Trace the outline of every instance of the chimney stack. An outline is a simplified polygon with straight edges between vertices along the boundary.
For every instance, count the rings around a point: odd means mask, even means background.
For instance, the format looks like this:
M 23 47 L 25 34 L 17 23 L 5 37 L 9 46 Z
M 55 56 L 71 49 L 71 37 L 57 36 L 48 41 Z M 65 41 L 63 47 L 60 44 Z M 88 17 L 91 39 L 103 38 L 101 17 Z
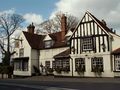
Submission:
M 27 31 L 32 34 L 34 34 L 34 32 L 35 26 L 32 24 L 34 23 L 30 24 L 27 28 L 28 30 Z
M 61 39 L 64 40 L 65 36 L 65 35 L 67 32 L 67 26 L 66 28 L 67 24 L 67 18 L 64 13 L 63 15 L 62 13 L 61 20 Z

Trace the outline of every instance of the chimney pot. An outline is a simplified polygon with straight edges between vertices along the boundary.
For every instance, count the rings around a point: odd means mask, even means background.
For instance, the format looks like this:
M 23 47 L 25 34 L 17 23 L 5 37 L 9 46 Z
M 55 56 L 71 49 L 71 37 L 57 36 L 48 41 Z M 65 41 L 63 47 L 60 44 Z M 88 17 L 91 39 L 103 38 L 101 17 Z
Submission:
M 35 26 L 32 24 L 34 23 L 30 24 L 27 28 L 29 30 L 26 30 L 30 33 L 34 34 L 34 32 Z

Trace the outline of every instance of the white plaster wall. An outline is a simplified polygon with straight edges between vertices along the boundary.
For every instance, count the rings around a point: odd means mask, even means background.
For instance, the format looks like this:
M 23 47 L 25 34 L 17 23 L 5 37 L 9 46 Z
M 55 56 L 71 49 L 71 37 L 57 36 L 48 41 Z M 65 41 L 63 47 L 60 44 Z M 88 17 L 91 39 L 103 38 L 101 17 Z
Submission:
M 22 32 L 19 37 L 19 39 L 22 39 L 23 40 L 21 45 L 21 41 L 19 42 L 19 48 L 15 48 L 16 53 L 15 53 L 14 58 L 19 58 L 19 50 L 20 48 L 24 48 L 24 57 L 29 57 L 29 60 L 28 60 L 28 71 L 26 72 L 25 71 L 14 71 L 14 75 L 19 75 L 20 74 L 20 75 L 27 75 L 28 74 L 28 75 L 32 75 L 30 74 L 31 73 L 31 48 L 22 31 Z M 17 53 L 17 54 L 16 54 Z M 22 73 L 23 72 L 23 73 Z
M 64 47 L 62 48 L 58 48 L 50 49 L 40 50 L 39 64 L 39 65 L 43 64 L 41 65 L 45 66 L 45 61 L 50 61 L 50 65 L 52 68 L 52 61 L 55 59 L 53 57 L 61 52 L 66 51 L 64 50 L 68 49 L 68 47 Z
M 34 73 L 34 71 L 33 66 L 37 66 L 35 67 L 39 68 L 39 50 L 31 49 L 31 72 Z
M 27 71 L 14 71 L 14 73 L 13 71 L 14 75 L 23 76 L 31 76 L 31 72 Z
M 101 77 L 114 77 L 114 73 L 111 69 L 111 64 L 112 62 L 110 58 L 110 53 L 105 53 L 99 54 L 101 53 L 98 53 L 94 54 L 89 54 L 88 56 L 84 56 L 87 54 L 75 55 L 71 55 L 71 56 L 73 59 L 73 76 L 75 76 L 82 77 L 80 76 L 89 77 L 99 77 L 97 76 L 96 76 L 94 72 L 91 72 L 92 68 L 91 70 L 91 58 L 94 57 L 103 57 L 103 64 L 104 72 L 102 72 Z M 75 58 L 85 58 L 85 65 L 86 71 L 85 71 L 83 76 L 81 73 L 81 75 L 76 72 L 75 71 Z M 71 74 L 70 75 L 71 77 Z
M 120 48 L 120 37 L 115 35 L 113 35 L 112 47 L 112 51 L 118 48 Z

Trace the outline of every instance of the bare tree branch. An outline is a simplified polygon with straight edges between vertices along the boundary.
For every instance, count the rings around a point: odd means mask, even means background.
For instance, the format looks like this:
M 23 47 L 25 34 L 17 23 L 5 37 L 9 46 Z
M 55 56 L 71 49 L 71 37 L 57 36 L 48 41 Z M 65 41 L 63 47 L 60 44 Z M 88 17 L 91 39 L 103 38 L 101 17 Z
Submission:
M 54 18 L 50 20 L 44 22 L 39 25 L 41 27 L 49 33 L 54 32 L 60 31 L 61 23 L 61 18 L 63 13 L 62 12 L 58 12 Z M 71 15 L 67 14 L 66 13 L 67 21 L 67 26 L 66 24 L 67 28 L 66 26 L 67 30 L 69 30 L 73 28 L 75 28 L 76 24 L 77 26 L 78 21 L 79 20 L 75 17 Z
M 5 13 L 1 15 L 0 16 L 0 33 L 1 31 L 0 35 L 4 37 L 6 37 L 6 49 L 4 46 L 4 42 L 3 44 L 0 40 L 0 48 L 3 50 L 1 51 L 3 54 L 3 51 L 6 56 L 7 54 L 7 60 L 10 61 L 11 55 L 13 55 L 14 52 L 11 52 L 10 49 L 10 45 L 11 43 L 10 42 L 11 34 L 12 36 L 16 29 L 17 30 L 20 26 L 21 24 L 24 20 L 22 16 L 17 14 L 9 14 Z

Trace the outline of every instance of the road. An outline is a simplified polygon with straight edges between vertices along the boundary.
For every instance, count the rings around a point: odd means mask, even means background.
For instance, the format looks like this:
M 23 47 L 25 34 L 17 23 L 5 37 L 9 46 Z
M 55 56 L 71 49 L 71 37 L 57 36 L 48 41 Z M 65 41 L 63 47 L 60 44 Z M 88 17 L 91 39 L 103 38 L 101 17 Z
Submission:
M 18 80 L 15 79 L 11 80 L 0 80 L 0 90 L 120 90 L 120 83 L 104 82 L 106 83 L 102 82 L 97 83 L 99 82 L 71 82 L 63 81 L 65 82 L 61 81 L 60 82 L 58 81 L 39 81 L 23 80 Z

